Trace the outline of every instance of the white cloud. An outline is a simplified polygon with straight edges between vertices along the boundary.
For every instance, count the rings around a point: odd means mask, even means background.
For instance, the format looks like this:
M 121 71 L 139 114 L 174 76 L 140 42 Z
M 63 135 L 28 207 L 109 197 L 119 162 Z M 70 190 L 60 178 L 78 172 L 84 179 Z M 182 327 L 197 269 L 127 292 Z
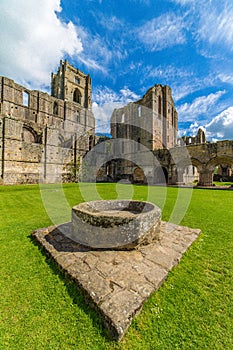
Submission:
M 93 96 L 93 101 L 94 101 L 92 106 L 93 112 L 95 116 L 96 122 L 96 132 L 105 132 L 110 133 L 110 119 L 114 109 L 122 107 L 129 103 L 139 99 L 140 97 L 133 92 L 127 87 L 122 88 L 118 93 L 106 87 L 100 87 L 94 91 Z
M 90 69 L 102 71 L 102 73 L 107 74 L 107 70 L 104 66 L 100 65 L 97 61 L 87 57 L 85 56 L 87 55 L 83 55 L 81 53 L 78 59 L 80 62 L 84 63 L 87 68 Z
M 190 4 L 195 2 L 196 1 L 198 0 L 173 0 L 173 2 L 174 2 L 181 5 L 190 5 Z
M 205 126 L 206 131 L 206 135 L 208 139 L 224 139 L 233 140 L 233 106 L 231 106 L 219 114 L 214 118 L 213 117 L 212 121 Z
M 231 0 L 223 0 L 222 2 L 216 1 L 211 2 L 205 4 L 202 8 L 200 12 L 200 20 L 198 34 L 200 39 L 208 41 L 211 44 L 218 43 L 226 45 L 232 50 L 233 38 L 233 24 L 232 20 L 233 16 L 233 4 Z
M 128 87 L 124 87 L 124 88 L 120 90 L 120 92 L 122 95 L 122 100 L 125 104 L 129 104 L 128 103 L 136 100 L 140 98 L 138 95 L 131 91 Z
M 65 23 L 58 18 L 57 13 L 61 12 L 60 0 L 10 0 L 2 0 L 0 3 L 0 29 L 1 33 L 0 50 L 0 65 L 1 69 L 0 74 L 13 78 L 23 85 L 28 85 L 32 88 L 38 88 L 44 85 L 49 85 L 51 72 L 55 69 L 58 64 L 60 59 L 66 54 L 70 56 L 79 54 L 83 49 L 82 44 L 73 22 Z
M 199 128 L 203 129 L 206 135 L 207 140 L 213 142 L 215 142 L 219 140 L 233 140 L 233 106 L 231 106 L 226 109 L 216 116 L 207 124 L 203 126 L 199 122 L 195 121 L 188 126 L 187 124 L 187 128 L 184 124 L 184 127 L 179 129 L 179 137 L 183 136 L 184 135 L 190 135 L 195 136 L 197 133 Z
M 200 128 L 204 130 L 205 132 L 205 127 L 198 125 L 200 124 L 196 121 L 193 121 L 195 122 L 191 124 L 189 128 L 189 131 L 190 135 L 195 136 L 197 135 L 198 131 Z
M 97 132 L 106 133 L 110 133 L 110 119 L 114 109 L 122 107 L 122 104 L 117 102 L 110 102 L 103 104 L 102 105 L 95 102 L 93 102 L 92 107 L 96 122 L 96 134 Z
M 101 25 L 106 29 L 110 31 L 115 31 L 120 29 L 125 28 L 125 23 L 121 20 L 115 16 L 107 16 L 103 14 L 101 14 L 101 17 L 98 13 L 98 23 Z
M 218 77 L 222 82 L 227 83 L 233 85 L 233 74 L 220 73 L 218 76 Z
M 220 97 L 226 93 L 225 91 L 217 91 L 219 92 L 209 94 L 208 96 L 202 96 L 197 98 L 191 103 L 185 103 L 177 108 L 178 110 L 179 115 L 179 119 L 182 121 L 188 120 L 192 120 L 198 116 L 208 113 L 213 106 L 220 98 Z
M 188 70 L 184 67 L 185 68 L 180 68 L 176 66 L 172 65 L 168 65 L 164 66 L 161 65 L 156 67 L 150 66 L 147 67 L 148 72 L 147 75 L 149 77 L 154 78 L 173 79 L 171 80 L 180 79 L 187 78 L 187 77 L 191 79 L 193 75 L 192 71 L 190 69 Z
M 175 45 L 182 44 L 186 43 L 185 26 L 182 18 L 172 13 L 164 14 L 157 18 L 155 18 L 148 22 L 138 29 L 138 33 L 139 39 L 142 43 L 152 51 L 159 51 L 163 49 L 171 47 Z
M 106 38 L 101 36 L 98 34 L 94 34 L 89 30 L 78 25 L 77 29 L 80 37 L 82 41 L 83 48 L 83 52 L 77 57 L 77 60 L 80 61 L 86 65 L 88 69 L 98 70 L 106 75 L 108 72 L 109 66 L 114 64 L 120 62 L 127 57 L 128 53 L 124 47 L 123 38 L 117 39 L 114 37 L 110 43 Z M 103 20 L 102 16 L 100 20 Z
M 233 24 L 232 20 L 233 14 L 233 4 L 232 0 L 171 0 L 178 5 L 185 6 L 185 10 L 189 10 L 189 20 L 192 25 L 192 33 L 199 42 L 203 41 L 212 45 L 215 44 L 220 44 L 228 47 L 232 52 L 233 48 Z M 205 47 L 205 49 L 201 51 L 204 56 L 209 56 L 208 48 Z
M 143 71 L 144 72 L 143 77 L 141 81 L 143 83 L 145 76 L 148 78 L 152 78 L 165 84 L 169 85 L 172 89 L 172 94 L 175 101 L 177 101 L 183 97 L 195 91 L 201 87 L 203 87 L 203 81 L 196 77 L 194 73 L 190 67 L 187 68 L 185 67 L 180 68 L 173 65 L 160 65 L 156 67 L 150 66 L 145 67 Z

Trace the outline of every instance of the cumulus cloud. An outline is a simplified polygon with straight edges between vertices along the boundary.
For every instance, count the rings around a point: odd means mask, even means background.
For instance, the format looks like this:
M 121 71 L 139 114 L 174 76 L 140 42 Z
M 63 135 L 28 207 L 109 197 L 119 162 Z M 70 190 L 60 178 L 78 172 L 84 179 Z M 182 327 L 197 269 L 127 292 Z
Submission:
M 209 94 L 208 96 L 202 96 L 197 98 L 191 103 L 185 103 L 178 107 L 178 111 L 180 119 L 180 120 L 184 121 L 187 120 L 192 120 L 198 116 L 203 115 L 201 114 L 206 114 L 220 98 L 220 97 L 226 93 L 225 91 L 217 91 L 219 92 Z
M 221 140 L 227 139 L 232 140 L 233 138 L 233 105 L 222 112 L 212 119 L 212 121 L 205 126 L 206 131 L 206 135 L 208 139 L 223 139 Z
M 208 124 L 204 125 L 200 124 L 200 122 L 196 121 L 189 123 L 185 122 L 181 123 L 181 128 L 179 128 L 179 137 L 184 135 L 188 135 L 195 136 L 197 133 L 199 128 L 203 129 L 206 135 L 207 140 L 213 142 L 220 140 L 233 140 L 233 105 L 223 111 L 213 118 Z
M 184 44 L 186 41 L 185 28 L 185 24 L 182 18 L 172 13 L 168 13 L 156 18 L 154 18 L 146 23 L 138 29 L 138 33 L 139 39 L 149 50 L 154 51 L 158 51 L 180 44 Z
M 106 87 L 98 87 L 93 93 L 93 101 L 94 101 L 92 106 L 93 112 L 95 116 L 96 122 L 96 132 L 101 132 L 110 133 L 110 119 L 113 112 L 115 108 L 120 108 L 131 102 L 138 100 L 140 97 L 129 89 L 128 87 L 123 87 L 118 93 Z
M 70 56 L 79 54 L 83 49 L 82 43 L 74 25 L 71 21 L 66 23 L 59 19 L 58 13 L 62 11 L 60 4 L 60 0 L 10 0 L 2 0 L 0 3 L 0 29 L 1 33 L 0 50 L 0 59 L 1 75 L 5 75 L 14 79 L 18 82 L 24 85 L 28 85 L 33 88 L 38 88 L 44 86 L 49 85 L 51 72 L 55 69 L 61 58 L 66 54 Z

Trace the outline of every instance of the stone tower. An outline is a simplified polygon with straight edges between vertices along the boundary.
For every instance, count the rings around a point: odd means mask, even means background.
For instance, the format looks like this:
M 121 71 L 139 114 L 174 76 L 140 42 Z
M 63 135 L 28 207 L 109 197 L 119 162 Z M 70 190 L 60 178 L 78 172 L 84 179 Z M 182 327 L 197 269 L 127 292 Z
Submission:
M 91 109 L 92 105 L 92 94 L 91 79 L 89 74 L 87 75 L 82 72 L 69 64 L 67 61 L 60 60 L 60 65 L 56 74 L 52 72 L 51 79 L 51 94 L 52 96 L 63 100 L 77 103 L 84 108 Z
M 163 86 L 159 84 L 149 89 L 143 97 L 139 100 L 119 109 L 115 109 L 111 118 L 111 131 L 113 138 L 122 138 L 132 140 L 142 144 L 150 150 L 167 149 L 174 147 L 177 142 L 178 120 L 178 115 L 174 105 L 171 88 L 167 86 Z

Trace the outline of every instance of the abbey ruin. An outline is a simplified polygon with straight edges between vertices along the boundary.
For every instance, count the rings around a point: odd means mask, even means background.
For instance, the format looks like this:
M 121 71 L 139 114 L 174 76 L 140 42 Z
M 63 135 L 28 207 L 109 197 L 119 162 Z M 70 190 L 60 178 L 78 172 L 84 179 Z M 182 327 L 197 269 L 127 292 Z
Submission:
M 84 154 L 93 146 L 94 138 L 95 120 L 91 109 L 92 105 L 92 85 L 90 76 L 85 74 L 71 66 L 67 61 L 61 62 L 58 72 L 51 77 L 51 95 L 40 91 L 31 91 L 17 84 L 12 80 L 4 77 L 0 78 L 1 101 L 0 106 L 0 172 L 2 181 L 7 184 L 20 183 L 56 182 L 62 178 L 63 181 L 72 180 L 78 162 L 80 162 Z
M 198 179 L 200 185 L 211 187 L 216 166 L 220 164 L 221 174 L 230 177 L 233 163 L 233 141 L 221 141 L 214 143 L 206 142 L 204 131 L 200 129 L 196 137 L 184 137 L 178 140 L 178 115 L 173 101 L 171 88 L 157 84 L 150 88 L 142 98 L 114 111 L 111 118 L 111 130 L 112 138 L 101 143 L 95 142 L 95 120 L 92 110 L 92 84 L 90 76 L 73 67 L 66 61 L 61 61 L 57 73 L 51 74 L 51 94 L 35 90 L 30 90 L 5 77 L 0 77 L 0 182 L 4 184 L 29 183 L 51 183 L 73 181 L 79 181 L 79 170 L 85 160 L 85 166 L 90 166 L 83 179 L 87 181 L 118 181 L 123 178 L 133 182 L 153 184 L 159 183 L 176 184 L 189 182 Z

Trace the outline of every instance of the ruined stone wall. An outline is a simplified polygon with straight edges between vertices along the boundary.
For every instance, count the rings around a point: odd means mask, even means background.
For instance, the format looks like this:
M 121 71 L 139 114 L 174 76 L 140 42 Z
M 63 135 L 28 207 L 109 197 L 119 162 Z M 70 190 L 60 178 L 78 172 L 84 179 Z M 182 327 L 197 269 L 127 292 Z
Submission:
M 183 145 L 199 144 L 206 143 L 206 138 L 204 130 L 201 128 L 199 128 L 196 136 L 189 136 L 185 135 L 178 139 L 178 145 L 182 146 Z
M 0 94 L 1 98 L 0 107 L 0 172 L 1 182 L 8 184 L 21 183 L 29 183 L 66 181 L 75 180 L 78 165 L 90 147 L 90 138 L 94 138 L 94 133 L 95 121 L 91 109 L 85 108 L 79 103 L 69 99 L 63 100 L 40 91 L 30 90 L 16 83 L 12 80 L 4 77 L 0 77 Z M 91 88 L 87 91 L 91 92 Z
M 122 154 L 122 158 L 127 159 L 127 154 L 143 154 L 143 150 L 145 150 L 145 158 L 147 158 L 146 154 L 148 150 L 153 151 L 160 149 L 167 149 L 174 147 L 177 142 L 178 120 L 178 115 L 175 108 L 172 96 L 172 91 L 168 86 L 156 85 L 147 91 L 145 95 L 140 100 L 118 109 L 115 109 L 111 118 L 111 131 L 113 139 L 123 138 L 121 144 L 119 144 Z M 132 175 L 136 169 L 136 165 L 128 167 L 126 159 L 124 163 L 122 160 L 118 162 L 118 168 L 114 170 L 114 174 L 118 174 L 122 171 L 124 175 Z M 127 140 L 136 141 L 133 143 L 126 142 Z

